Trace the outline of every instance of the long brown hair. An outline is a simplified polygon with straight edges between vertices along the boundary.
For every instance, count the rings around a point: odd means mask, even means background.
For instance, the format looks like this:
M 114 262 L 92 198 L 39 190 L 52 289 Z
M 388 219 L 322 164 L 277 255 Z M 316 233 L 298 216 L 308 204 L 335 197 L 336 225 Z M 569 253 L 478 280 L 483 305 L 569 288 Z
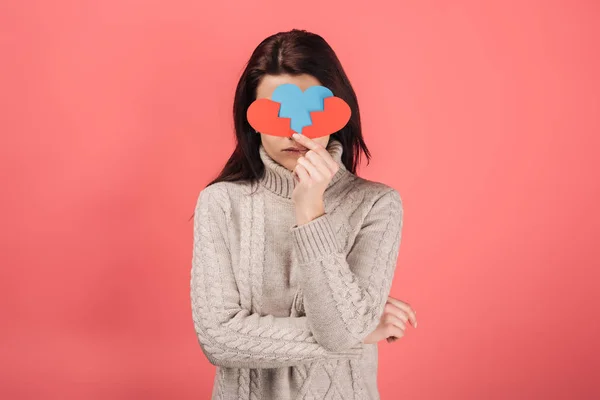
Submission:
M 361 122 L 357 97 L 347 76 L 332 47 L 319 35 L 302 30 L 293 29 L 287 32 L 279 32 L 264 39 L 256 48 L 249 59 L 237 85 L 233 106 L 233 115 L 236 139 L 236 146 L 220 174 L 206 186 L 222 181 L 235 181 L 246 180 L 256 182 L 264 174 L 264 165 L 259 154 L 261 138 L 250 126 L 246 117 L 246 111 L 256 97 L 256 90 L 262 77 L 266 74 L 274 75 L 283 74 L 295 75 L 300 74 L 308 74 L 313 76 L 324 86 L 330 89 L 334 95 L 346 101 L 351 109 L 351 118 L 345 127 L 330 136 L 341 142 L 343 146 L 342 161 L 348 171 L 355 174 L 361 157 L 360 152 L 364 152 L 368 163 L 371 156 L 362 136 Z

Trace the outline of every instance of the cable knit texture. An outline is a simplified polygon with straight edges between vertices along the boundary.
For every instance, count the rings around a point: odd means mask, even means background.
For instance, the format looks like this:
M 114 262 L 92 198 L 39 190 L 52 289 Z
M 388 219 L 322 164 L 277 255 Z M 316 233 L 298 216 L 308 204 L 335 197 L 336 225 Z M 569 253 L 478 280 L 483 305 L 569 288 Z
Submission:
M 193 251 L 190 288 L 193 320 L 200 346 L 208 361 L 217 366 L 212 389 L 212 399 L 232 400 L 379 399 L 377 383 L 378 344 L 364 344 L 363 339 L 377 327 L 390 291 L 399 252 L 403 215 L 402 201 L 397 190 L 382 183 L 367 180 L 350 173 L 341 162 L 343 148 L 340 142 L 331 137 L 327 149 L 340 167 L 324 193 L 325 213 L 305 224 L 297 226 L 291 197 L 295 184 L 293 174 L 270 157 L 261 145 L 260 156 L 265 166 L 265 175 L 257 182 L 220 182 L 204 188 L 199 194 L 195 210 Z

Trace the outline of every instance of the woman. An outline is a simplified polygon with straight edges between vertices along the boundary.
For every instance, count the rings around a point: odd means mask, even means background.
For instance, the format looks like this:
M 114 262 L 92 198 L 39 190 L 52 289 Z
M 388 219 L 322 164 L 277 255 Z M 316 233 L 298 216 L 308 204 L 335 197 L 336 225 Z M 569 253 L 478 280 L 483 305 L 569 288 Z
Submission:
M 322 37 L 303 31 L 294 30 L 269 36 L 255 49 L 237 86 L 233 110 L 237 144 L 231 157 L 218 177 L 199 193 L 194 216 L 194 246 L 191 279 L 191 294 L 194 325 L 203 352 L 211 363 L 217 366 L 212 393 L 212 399 L 300 399 L 311 398 L 378 399 L 377 376 L 377 342 L 383 339 L 391 341 L 404 335 L 407 320 L 416 326 L 414 310 L 406 303 L 388 297 L 398 256 L 403 210 L 399 192 L 385 184 L 366 180 L 355 175 L 360 150 L 370 156 L 362 137 L 357 98 L 335 53 Z M 246 118 L 246 110 L 255 99 L 270 97 L 276 86 L 293 82 L 303 90 L 314 85 L 324 85 L 351 107 L 351 119 L 341 131 L 320 138 L 270 136 L 253 131 Z

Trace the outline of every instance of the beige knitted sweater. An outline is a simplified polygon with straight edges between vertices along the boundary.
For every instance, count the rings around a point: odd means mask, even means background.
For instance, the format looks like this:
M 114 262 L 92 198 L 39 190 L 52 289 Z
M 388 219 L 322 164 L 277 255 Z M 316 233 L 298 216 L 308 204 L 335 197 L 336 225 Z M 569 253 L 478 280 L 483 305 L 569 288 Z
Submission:
M 350 173 L 341 162 L 342 144 L 331 137 L 327 149 L 340 166 L 324 194 L 325 214 L 305 224 L 297 225 L 291 196 L 295 183 L 292 173 L 272 159 L 261 145 L 260 155 L 265 165 L 265 174 L 258 185 L 247 182 L 220 182 L 202 189 L 197 200 L 194 221 L 194 240 L 191 275 L 191 300 L 194 325 L 202 351 L 210 362 L 217 366 L 212 391 L 212 399 L 240 400 L 343 399 L 380 399 L 377 384 L 378 344 L 363 344 L 364 338 L 378 326 L 390 290 L 399 251 L 403 214 L 401 198 L 396 190 L 382 183 L 367 180 Z

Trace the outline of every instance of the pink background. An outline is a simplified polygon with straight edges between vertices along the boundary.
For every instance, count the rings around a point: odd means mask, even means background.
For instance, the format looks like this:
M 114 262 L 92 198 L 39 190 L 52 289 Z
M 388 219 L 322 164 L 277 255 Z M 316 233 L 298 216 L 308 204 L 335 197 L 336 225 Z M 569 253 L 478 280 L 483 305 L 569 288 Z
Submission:
M 599 195 L 598 137 L 599 5 L 593 1 L 485 1 L 293 2 L 115 1 L 4 1 L 0 7 L 0 98 L 2 202 L 1 272 L 0 395 L 3 399 L 208 399 L 215 369 L 202 354 L 192 325 L 189 294 L 192 242 L 191 216 L 199 191 L 218 172 L 233 148 L 231 112 L 234 86 L 251 51 L 266 35 L 297 27 L 322 34 L 336 50 L 359 96 L 366 140 L 375 158 L 359 174 L 399 189 L 405 204 L 404 233 L 392 295 L 414 305 L 420 325 L 394 344 L 380 342 L 380 390 L 383 399 L 589 399 L 600 396 Z

